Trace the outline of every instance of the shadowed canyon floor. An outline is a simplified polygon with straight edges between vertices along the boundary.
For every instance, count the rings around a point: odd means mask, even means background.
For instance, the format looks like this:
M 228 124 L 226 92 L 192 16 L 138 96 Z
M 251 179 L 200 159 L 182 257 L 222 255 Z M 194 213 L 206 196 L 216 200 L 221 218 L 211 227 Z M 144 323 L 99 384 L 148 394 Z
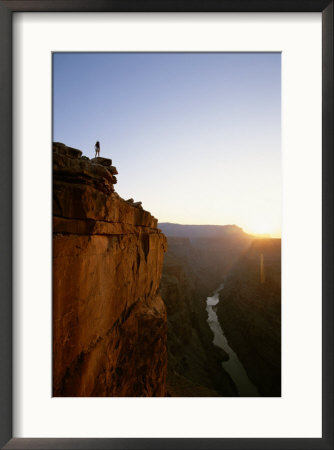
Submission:
M 217 309 L 218 316 L 228 340 L 242 362 L 250 378 L 257 387 L 261 396 L 281 396 L 281 239 L 256 239 L 248 250 L 241 256 L 238 262 L 229 273 L 224 282 L 224 288 L 220 293 L 220 299 Z
M 212 296 L 207 298 L 208 323 L 214 335 L 213 344 L 220 348 L 228 354 L 228 360 L 221 362 L 224 369 L 230 376 L 235 384 L 238 395 L 245 397 L 253 397 L 259 395 L 257 390 L 253 383 L 250 380 L 245 369 L 242 364 L 237 355 L 229 345 L 221 327 L 216 311 L 217 311 L 217 306 L 219 302 L 219 294 L 223 289 L 224 285 L 220 285 Z
M 280 240 L 270 239 L 255 240 L 236 226 L 186 226 L 174 224 L 158 224 L 168 239 L 169 248 L 165 256 L 160 292 L 167 306 L 168 328 L 168 361 L 167 388 L 169 395 L 176 396 L 275 396 L 280 394 Z M 239 304 L 240 293 L 231 290 L 238 269 L 240 277 L 238 283 L 244 293 L 244 304 Z M 268 343 L 258 342 L 252 334 L 258 325 L 260 336 L 269 337 Z M 264 301 L 263 308 L 253 306 L 254 291 L 258 288 L 258 297 Z M 227 286 L 226 294 L 229 300 L 222 306 L 225 297 L 225 289 L 221 290 L 220 297 L 217 290 L 224 280 Z M 250 331 L 245 339 L 252 337 L 253 346 L 239 338 L 245 333 L 245 329 Z M 261 283 L 261 254 L 264 259 L 264 269 L 265 283 Z M 252 270 L 243 266 L 252 254 Z M 252 374 L 257 366 L 257 377 Z M 269 376 L 266 381 L 260 379 Z M 268 349 L 264 351 L 266 344 Z

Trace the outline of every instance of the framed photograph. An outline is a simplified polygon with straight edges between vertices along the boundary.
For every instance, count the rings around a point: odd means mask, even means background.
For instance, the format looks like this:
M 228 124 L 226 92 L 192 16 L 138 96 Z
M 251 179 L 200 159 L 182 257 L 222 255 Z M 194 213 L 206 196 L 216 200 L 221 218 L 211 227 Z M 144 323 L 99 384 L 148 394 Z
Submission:
M 7 449 L 42 448 L 163 448 L 168 449 L 333 448 L 333 80 L 333 1 L 262 2 L 237 0 L 194 4 L 167 2 L 116 3 L 112 1 L 0 1 L 2 188 L 1 276 L 4 295 L 1 304 L 1 435 L 1 445 Z

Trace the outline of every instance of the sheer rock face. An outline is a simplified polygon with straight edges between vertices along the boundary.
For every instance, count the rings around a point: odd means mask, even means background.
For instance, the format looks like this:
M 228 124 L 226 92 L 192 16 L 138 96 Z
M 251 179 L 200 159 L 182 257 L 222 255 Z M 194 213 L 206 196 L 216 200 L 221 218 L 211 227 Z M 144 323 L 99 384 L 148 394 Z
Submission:
M 53 396 L 166 396 L 167 350 L 166 346 L 167 330 L 166 308 L 158 292 L 162 269 L 164 251 L 168 248 L 166 238 L 157 228 L 157 220 L 148 212 L 132 205 L 120 198 L 113 188 L 116 181 L 108 166 L 83 158 L 80 151 L 58 143 L 54 145 L 53 185 L 54 213 L 53 234 Z

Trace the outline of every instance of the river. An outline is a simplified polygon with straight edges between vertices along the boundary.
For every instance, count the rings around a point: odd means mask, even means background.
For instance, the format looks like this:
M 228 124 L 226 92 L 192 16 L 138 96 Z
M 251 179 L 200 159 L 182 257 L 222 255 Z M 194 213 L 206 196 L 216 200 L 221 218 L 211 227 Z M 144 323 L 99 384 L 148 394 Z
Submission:
M 258 390 L 250 380 L 244 368 L 236 354 L 229 345 L 219 322 L 218 317 L 214 309 L 214 308 L 219 302 L 219 293 L 224 287 L 223 283 L 214 291 L 213 296 L 207 298 L 207 305 L 206 309 L 208 314 L 208 323 L 214 335 L 213 344 L 222 349 L 229 355 L 229 360 L 222 362 L 223 369 L 230 375 L 236 387 L 240 397 L 255 397 L 259 396 Z

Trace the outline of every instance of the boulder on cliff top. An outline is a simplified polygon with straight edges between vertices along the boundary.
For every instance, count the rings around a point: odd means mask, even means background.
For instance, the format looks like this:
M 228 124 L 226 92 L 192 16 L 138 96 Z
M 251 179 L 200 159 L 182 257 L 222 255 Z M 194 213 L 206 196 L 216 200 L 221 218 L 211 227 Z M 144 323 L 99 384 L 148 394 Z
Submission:
M 144 210 L 140 202 L 135 202 L 132 198 L 126 201 L 117 194 L 114 189 L 117 179 L 113 174 L 118 170 L 113 166 L 108 166 L 97 163 L 83 156 L 75 157 L 68 155 L 78 155 L 74 150 L 61 143 L 53 143 L 53 178 L 54 216 L 70 218 L 99 220 L 113 223 L 120 222 L 127 224 L 156 228 L 157 220 L 149 212 Z M 94 158 L 98 161 L 112 161 L 105 158 Z
M 94 188 L 102 191 L 106 194 L 109 194 L 114 191 L 113 185 L 117 183 L 116 177 L 109 171 L 107 167 L 100 164 L 94 164 L 87 158 L 80 157 L 78 158 L 69 156 L 68 147 L 61 145 L 54 145 L 53 160 L 53 177 L 54 183 L 62 182 L 74 184 L 85 184 L 94 186 Z
M 92 163 L 99 164 L 105 166 L 111 166 L 112 162 L 112 160 L 108 158 L 100 157 L 94 157 L 96 158 L 92 158 L 91 161 Z
M 107 167 L 107 170 L 113 175 L 117 175 L 118 173 L 118 172 L 115 166 L 109 166 L 111 167 Z
M 133 205 L 135 207 L 143 209 L 142 208 L 142 202 L 140 201 L 138 202 L 134 202 Z
M 66 155 L 67 157 L 74 158 L 76 159 L 81 157 L 82 155 L 82 151 L 79 150 L 71 147 L 69 147 L 62 143 L 56 142 L 54 142 L 53 145 L 53 152 L 59 154 Z
M 137 208 L 143 209 L 142 207 L 142 203 L 141 201 L 137 202 L 136 201 L 135 203 L 133 198 L 129 198 L 131 199 L 126 200 L 126 202 L 133 206 Z

